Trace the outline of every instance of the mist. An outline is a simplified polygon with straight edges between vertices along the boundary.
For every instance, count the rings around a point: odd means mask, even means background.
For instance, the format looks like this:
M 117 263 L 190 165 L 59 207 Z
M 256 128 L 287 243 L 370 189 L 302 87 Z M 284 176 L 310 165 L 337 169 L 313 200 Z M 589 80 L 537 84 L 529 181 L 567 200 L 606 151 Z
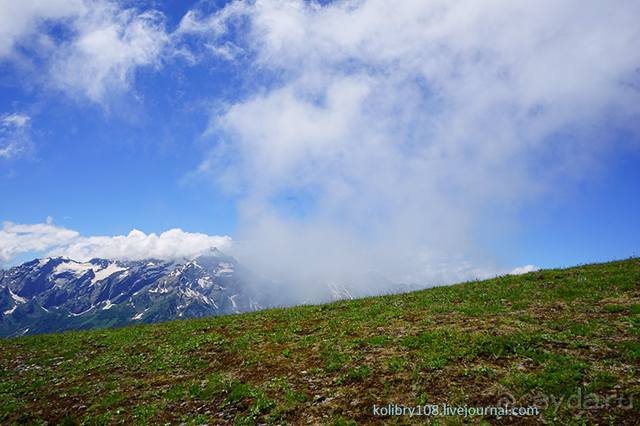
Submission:
M 240 100 L 213 111 L 207 135 L 213 142 L 211 152 L 198 168 L 239 199 L 239 231 L 234 237 L 234 254 L 249 267 L 279 281 L 289 283 L 291 291 L 312 295 L 330 283 L 344 284 L 364 294 L 392 291 L 395 285 L 408 283 L 429 286 L 494 275 L 508 271 L 489 247 L 487 233 L 499 239 L 519 229 L 518 212 L 527 203 L 553 193 L 562 194 L 604 162 L 613 139 L 601 125 L 638 132 L 638 66 L 640 53 L 635 47 L 640 29 L 630 21 L 640 10 L 638 2 L 621 2 L 616 9 L 599 2 L 544 2 L 540 3 L 423 1 L 394 3 L 374 0 L 334 2 L 324 6 L 300 1 L 265 0 L 253 3 L 235 2 L 211 17 L 192 12 L 182 20 L 186 32 L 194 28 L 220 46 L 228 44 L 229 33 L 236 36 L 235 57 L 248 77 L 262 81 Z
M 525 268 L 505 258 L 512 245 L 524 246 L 518 234 L 526 227 L 521 214 L 529 206 L 562 198 L 610 167 L 610 154 L 640 140 L 639 63 L 640 28 L 633 19 L 640 14 L 640 3 L 619 1 L 615 8 L 594 0 L 516 4 L 506 1 L 404 1 L 398 4 L 379 0 L 337 1 L 323 5 L 299 0 L 234 1 L 217 10 L 201 4 L 186 14 L 176 28 L 135 13 L 106 13 L 102 20 L 134 26 L 144 48 L 140 56 L 133 51 L 105 63 L 104 81 L 93 89 L 75 88 L 97 103 L 103 94 L 129 87 L 138 63 L 185 67 L 221 64 L 237 73 L 236 92 L 232 97 L 216 96 L 201 113 L 209 118 L 202 136 L 202 161 L 186 175 L 213 183 L 237 202 L 234 235 L 214 236 L 175 229 L 157 234 L 146 229 L 113 236 L 85 236 L 59 225 L 5 223 L 0 231 L 2 263 L 15 262 L 17 254 L 34 252 L 89 260 L 93 256 L 120 259 L 164 258 L 179 259 L 206 253 L 213 245 L 235 257 L 264 282 L 282 283 L 295 300 L 318 299 L 332 286 L 354 296 L 431 286 L 497 275 Z M 5 137 L 14 151 L 27 145 L 30 115 L 6 115 Z M 60 54 L 58 59 L 86 58 L 78 53 Z M 113 78 L 106 70 L 121 70 L 121 79 Z

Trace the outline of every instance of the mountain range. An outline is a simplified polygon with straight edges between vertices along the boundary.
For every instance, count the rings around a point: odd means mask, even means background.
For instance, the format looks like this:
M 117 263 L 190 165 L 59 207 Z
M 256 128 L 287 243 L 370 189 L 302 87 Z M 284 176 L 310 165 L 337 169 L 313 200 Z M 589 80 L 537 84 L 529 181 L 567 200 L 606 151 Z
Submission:
M 133 323 L 149 323 L 177 319 L 230 314 L 258 310 L 268 307 L 289 305 L 298 302 L 274 283 L 257 277 L 243 267 L 233 258 L 214 249 L 209 254 L 182 261 L 166 261 L 155 259 L 136 261 L 121 261 L 95 258 L 83 263 L 64 257 L 37 259 L 6 270 L 0 270 L 0 337 L 7 337 L 69 330 L 120 326 Z

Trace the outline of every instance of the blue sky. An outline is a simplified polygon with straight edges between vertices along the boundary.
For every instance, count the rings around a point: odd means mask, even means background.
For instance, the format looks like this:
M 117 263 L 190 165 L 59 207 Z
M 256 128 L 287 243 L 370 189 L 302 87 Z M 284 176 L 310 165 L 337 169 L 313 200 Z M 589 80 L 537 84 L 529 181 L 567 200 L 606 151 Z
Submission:
M 3 217 L 26 223 L 37 223 L 50 214 L 61 225 L 69 226 L 87 234 L 115 234 L 127 232 L 133 227 L 155 232 L 177 227 L 212 233 L 232 233 L 234 224 L 233 204 L 212 186 L 189 180 L 188 175 L 199 163 L 204 148 L 200 136 L 207 124 L 206 106 L 210 101 L 209 96 L 224 96 L 225 86 L 233 78 L 223 72 L 213 73 L 204 69 L 189 69 L 188 80 L 194 84 L 176 84 L 169 75 L 143 74 L 137 80 L 138 88 L 145 98 L 144 103 L 127 102 L 111 107 L 116 111 L 105 111 L 101 106 L 62 98 L 54 94 L 34 96 L 13 87 L 2 87 L 2 100 L 22 106 L 19 110 L 32 112 L 31 139 L 37 149 L 29 157 L 7 161 L 3 164 L 2 189 L 12 202 L 3 205 Z M 171 98 L 182 89 L 189 91 L 183 102 L 174 102 Z M 131 118 L 120 110 L 134 109 Z
M 382 1 L 309 3 L 300 1 L 218 2 L 117 2 L 105 0 L 70 0 L 42 6 L 30 1 L 1 10 L 0 89 L 0 220 L 25 227 L 0 230 L 1 260 L 6 266 L 33 256 L 53 253 L 86 256 L 114 253 L 117 258 L 141 257 L 140 250 L 114 249 L 109 240 L 138 228 L 147 235 L 180 228 L 179 244 L 189 253 L 202 249 L 202 239 L 193 247 L 193 235 L 231 236 L 235 253 L 256 268 L 279 263 L 274 275 L 296 263 L 301 276 L 316 269 L 377 269 L 381 258 L 397 253 L 383 273 L 404 280 L 453 280 L 496 273 L 526 264 L 553 267 L 640 255 L 640 126 L 638 30 L 639 6 L 625 1 L 614 15 L 594 1 L 533 8 L 498 2 L 493 5 L 410 2 L 392 9 Z M 159 238 L 151 253 L 166 253 Z M 456 273 L 442 273 L 443 265 L 449 265 Z M 185 254 L 177 248 L 167 256 Z

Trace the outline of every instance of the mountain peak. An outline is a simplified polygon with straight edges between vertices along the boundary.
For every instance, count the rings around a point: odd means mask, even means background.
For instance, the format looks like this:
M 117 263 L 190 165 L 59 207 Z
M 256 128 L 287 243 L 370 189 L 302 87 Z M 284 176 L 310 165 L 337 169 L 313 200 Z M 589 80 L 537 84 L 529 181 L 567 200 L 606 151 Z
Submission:
M 0 288 L 7 288 L 0 295 L 0 336 L 12 336 L 25 333 L 30 334 L 109 325 L 123 325 L 136 322 L 152 322 L 180 318 L 216 315 L 252 310 L 253 300 L 247 292 L 247 285 L 236 273 L 237 261 L 216 249 L 189 260 L 173 261 L 150 259 L 131 261 L 94 258 L 84 262 L 61 256 L 37 259 L 9 269 L 0 276 Z

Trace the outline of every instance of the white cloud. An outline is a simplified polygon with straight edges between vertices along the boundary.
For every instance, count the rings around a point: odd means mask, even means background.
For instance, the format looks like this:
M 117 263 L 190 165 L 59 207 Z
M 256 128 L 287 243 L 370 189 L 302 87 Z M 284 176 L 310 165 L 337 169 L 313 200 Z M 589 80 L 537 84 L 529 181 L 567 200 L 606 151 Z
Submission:
M 13 113 L 0 116 L 0 158 L 10 159 L 18 157 L 28 151 L 31 146 L 31 141 L 29 129 L 30 116 L 20 113 Z
M 46 250 L 52 247 L 67 244 L 79 236 L 78 232 L 56 226 L 49 222 L 42 224 L 18 224 L 10 222 L 3 222 L 0 232 L 0 261 L 7 262 L 14 258 L 16 255 L 27 252 L 40 251 Z
M 170 39 L 164 28 L 164 17 L 159 11 L 149 10 L 123 9 L 119 3 L 108 0 L 96 0 L 46 1 L 27 0 L 19 2 L 0 1 L 0 59 L 15 59 L 21 56 L 19 47 L 26 49 L 44 62 L 47 72 L 44 84 L 72 95 L 80 95 L 98 103 L 105 103 L 110 95 L 121 92 L 129 88 L 137 69 L 144 66 L 154 66 L 159 64 L 162 52 Z M 51 35 L 52 24 L 64 28 L 66 34 L 63 38 Z
M 247 11 L 248 4 L 240 1 L 234 1 L 214 14 L 208 14 L 196 9 L 188 11 L 182 18 L 178 27 L 172 35 L 172 45 L 175 54 L 187 57 L 193 64 L 208 54 L 228 61 L 232 61 L 242 54 L 242 51 L 230 38 L 220 42 L 220 38 L 229 34 L 229 24 Z
M 242 195 L 240 237 L 254 262 L 289 273 L 332 270 L 347 277 L 352 266 L 380 270 L 390 276 L 421 276 L 424 283 L 438 279 L 436 259 L 457 258 L 488 266 L 493 261 L 479 235 L 514 219 L 519 206 L 552 190 L 563 190 L 557 183 L 560 176 L 583 177 L 594 162 L 604 160 L 613 127 L 639 131 L 640 102 L 638 90 L 631 88 L 639 79 L 640 2 L 622 1 L 613 8 L 599 1 L 488 2 L 443 0 L 390 2 L 383 0 L 340 1 L 325 5 L 297 0 L 261 0 L 235 3 L 212 16 L 189 15 L 183 26 L 225 44 L 232 26 L 244 25 L 237 43 L 250 61 L 245 68 L 249 79 L 258 73 L 265 86 L 213 116 L 208 133 L 216 137 L 216 147 L 199 169 L 210 172 L 220 184 Z M 303 199 L 303 214 L 281 201 L 291 198 Z
M 81 0 L 49 0 L 45 1 L 33 0 L 22 0 L 18 1 L 6 0 L 0 0 L 0 59 L 16 55 L 16 47 L 21 43 L 28 43 L 30 38 L 36 36 L 44 22 L 48 20 L 61 20 L 76 17 L 86 12 L 85 2 Z
M 0 121 L 1 121 L 3 125 L 12 126 L 16 128 L 22 128 L 26 126 L 30 120 L 30 117 L 24 114 L 18 113 L 13 113 L 11 114 L 4 115 Z
M 210 251 L 214 247 L 223 251 L 228 249 L 231 245 L 231 238 L 224 236 L 212 236 L 200 233 L 191 233 L 178 229 L 171 229 L 158 235 L 154 233 L 147 234 L 138 230 L 132 230 L 128 235 L 84 237 L 74 241 L 69 244 L 51 251 L 49 255 L 64 256 L 81 261 L 85 261 L 95 257 L 111 259 L 140 260 L 149 258 L 170 259 L 191 258 Z
M 5 221 L 0 232 L 0 261 L 8 263 L 18 255 L 25 253 L 45 253 L 49 256 L 66 256 L 79 261 L 86 261 L 96 257 L 112 259 L 135 260 L 154 258 L 169 260 L 194 257 L 209 252 L 213 247 L 224 251 L 230 249 L 232 244 L 231 238 L 226 236 L 211 236 L 206 234 L 186 232 L 180 229 L 173 229 L 157 234 L 153 233 L 147 234 L 138 230 L 132 230 L 128 235 L 106 236 L 81 236 L 78 232 L 54 225 L 52 218 L 48 218 L 45 224 L 17 224 Z
M 509 274 L 512 275 L 519 275 L 526 274 L 526 273 L 538 271 L 540 268 L 534 265 L 526 265 L 514 268 Z
M 128 88 L 135 72 L 139 67 L 158 65 L 162 51 L 168 40 L 168 36 L 164 30 L 164 16 L 158 12 L 150 11 L 139 13 L 131 9 L 119 10 L 113 4 L 105 3 L 94 9 L 75 24 L 77 35 L 70 43 L 62 45 L 59 51 L 54 57 L 51 72 L 54 86 L 72 93 L 81 93 L 96 102 L 102 102 L 111 91 L 121 91 Z

